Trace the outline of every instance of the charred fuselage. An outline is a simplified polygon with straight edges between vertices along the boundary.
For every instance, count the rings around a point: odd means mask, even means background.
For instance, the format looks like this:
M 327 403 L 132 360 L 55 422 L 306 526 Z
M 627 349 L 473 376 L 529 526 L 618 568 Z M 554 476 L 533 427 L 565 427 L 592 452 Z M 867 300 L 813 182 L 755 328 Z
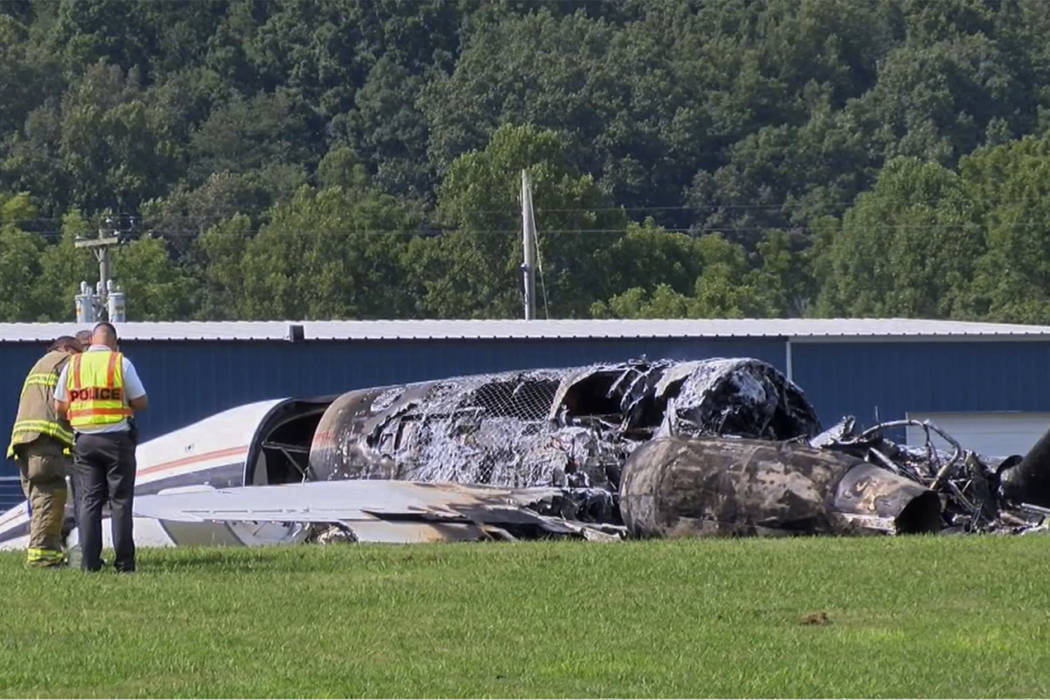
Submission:
M 558 370 L 537 370 L 474 376 L 346 393 L 334 401 L 319 421 L 310 450 L 309 468 L 312 479 L 390 479 L 519 487 L 549 486 L 601 488 L 616 492 L 624 462 L 642 444 L 658 436 L 736 435 L 777 441 L 816 433 L 820 428 L 814 411 L 800 390 L 769 365 L 754 359 L 715 359 L 695 362 L 640 361 Z
M 635 535 L 666 535 L 694 528 L 692 534 L 755 534 L 770 532 L 928 531 L 932 530 L 983 531 L 1030 527 L 1032 518 L 1002 513 L 1005 506 L 1023 501 L 1041 503 L 1005 471 L 1002 489 L 996 465 L 960 448 L 948 456 L 927 443 L 925 448 L 898 445 L 881 436 L 880 425 L 858 433 L 849 418 L 821 434 L 815 412 L 801 391 L 769 364 L 753 359 L 713 359 L 701 361 L 635 361 L 562 369 L 545 369 L 469 376 L 397 386 L 352 391 L 326 403 L 323 410 L 313 403 L 276 421 L 280 428 L 261 442 L 260 459 L 248 459 L 245 484 L 264 484 L 311 480 L 375 479 L 517 488 L 554 487 L 565 491 L 543 511 L 592 521 L 629 519 Z

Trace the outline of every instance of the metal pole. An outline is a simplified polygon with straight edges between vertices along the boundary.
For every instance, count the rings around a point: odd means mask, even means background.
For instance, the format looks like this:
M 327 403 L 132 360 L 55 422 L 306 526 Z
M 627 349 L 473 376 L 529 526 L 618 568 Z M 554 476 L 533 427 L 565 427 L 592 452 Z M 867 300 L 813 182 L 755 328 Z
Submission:
M 535 319 L 535 281 L 536 259 L 536 242 L 535 223 L 532 202 L 531 186 L 527 172 L 522 170 L 522 208 L 524 261 L 522 267 L 524 278 L 524 311 L 526 320 Z
M 109 256 L 109 247 L 102 247 L 99 256 L 100 289 L 99 294 L 99 312 L 100 320 L 113 320 L 108 318 L 107 301 L 109 290 L 110 261 Z

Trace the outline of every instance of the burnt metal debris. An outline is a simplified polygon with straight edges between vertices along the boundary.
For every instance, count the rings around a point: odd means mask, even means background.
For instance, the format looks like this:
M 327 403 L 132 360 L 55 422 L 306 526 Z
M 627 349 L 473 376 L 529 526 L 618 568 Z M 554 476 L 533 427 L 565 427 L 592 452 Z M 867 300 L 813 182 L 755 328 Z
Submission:
M 859 429 L 850 416 L 822 433 L 817 415 L 801 390 L 770 365 L 753 358 L 694 361 L 640 360 L 575 368 L 508 372 L 353 391 L 340 396 L 270 402 L 251 428 L 250 446 L 233 449 L 243 466 L 242 479 L 222 486 L 186 482 L 136 496 L 136 516 L 154 519 L 160 543 L 256 545 L 284 542 L 409 542 L 566 537 L 605 541 L 627 537 L 728 536 L 888 533 L 1022 533 L 1048 530 L 1050 519 L 1050 431 L 1026 455 L 995 458 L 975 454 L 933 423 L 902 420 Z M 0 546 L 29 524 L 23 512 L 10 511 Z M 926 435 L 921 446 L 899 444 L 890 439 L 909 426 Z M 175 475 L 181 480 L 203 478 L 204 468 Z M 205 422 L 186 429 L 198 434 Z
M 937 493 L 941 502 L 942 532 L 1008 532 L 1019 533 L 1046 530 L 1050 513 L 1047 470 L 1050 465 L 1050 438 L 1046 434 L 1027 456 L 988 457 L 965 449 L 948 433 L 929 421 L 898 420 L 881 423 L 862 431 L 857 431 L 853 417 L 846 417 L 841 422 L 809 441 L 811 445 L 861 459 L 908 479 Z M 903 428 L 910 424 L 925 431 L 924 446 L 901 445 L 884 437 L 887 430 Z M 937 447 L 935 437 L 952 448 L 945 451 Z
M 928 436 L 924 447 L 901 446 L 884 436 L 910 421 L 891 421 L 859 432 L 849 417 L 822 434 L 815 412 L 801 390 L 770 365 L 752 358 L 694 361 L 642 360 L 557 370 L 548 369 L 483 375 L 352 392 L 337 398 L 321 418 L 309 454 L 310 479 L 384 479 L 522 488 L 560 488 L 530 506 L 545 514 L 594 523 L 624 523 L 634 535 L 896 532 L 1017 532 L 1041 529 L 1050 508 L 1050 438 L 1045 438 L 1042 461 L 994 460 L 963 449 L 952 437 L 928 422 L 916 423 Z M 934 435 L 953 448 L 946 452 L 934 446 Z
M 370 478 L 519 487 L 548 486 L 617 490 L 624 462 L 638 446 L 656 437 L 731 434 L 777 441 L 815 432 L 820 423 L 803 393 L 771 366 L 755 359 L 717 359 L 692 362 L 640 361 L 558 370 L 538 370 L 475 376 L 389 388 L 351 392 L 335 399 L 318 424 L 309 456 L 310 475 L 320 480 Z

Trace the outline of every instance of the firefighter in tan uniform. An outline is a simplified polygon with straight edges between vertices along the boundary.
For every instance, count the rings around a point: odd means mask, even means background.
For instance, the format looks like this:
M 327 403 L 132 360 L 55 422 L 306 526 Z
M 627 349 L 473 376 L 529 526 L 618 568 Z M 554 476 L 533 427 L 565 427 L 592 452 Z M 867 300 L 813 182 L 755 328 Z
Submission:
M 73 442 L 73 431 L 65 416 L 59 416 L 53 406 L 54 391 L 59 375 L 72 356 L 80 352 L 81 346 L 74 337 L 62 336 L 54 341 L 44 356 L 35 363 L 24 381 L 7 456 L 18 464 L 22 488 L 30 507 L 30 531 L 26 560 L 28 565 L 46 567 L 63 565 L 65 561 L 63 546 L 62 529 L 67 498 L 66 475 L 70 473 L 72 464 L 70 453 Z

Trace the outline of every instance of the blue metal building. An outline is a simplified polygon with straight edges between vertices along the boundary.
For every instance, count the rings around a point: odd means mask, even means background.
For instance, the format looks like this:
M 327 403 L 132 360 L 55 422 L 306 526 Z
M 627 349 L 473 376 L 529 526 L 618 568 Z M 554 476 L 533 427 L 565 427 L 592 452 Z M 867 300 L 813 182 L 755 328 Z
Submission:
M 233 406 L 267 398 L 336 394 L 356 388 L 511 369 L 571 366 L 641 357 L 680 359 L 719 357 L 755 357 L 776 366 L 805 391 L 825 426 L 851 414 L 862 424 L 904 417 L 931 418 L 977 450 L 994 453 L 1026 450 L 1050 421 L 1050 394 L 1042 387 L 1043 369 L 1050 364 L 1050 327 L 904 319 L 703 319 L 697 320 L 403 321 L 123 323 L 119 328 L 122 349 L 135 363 L 150 395 L 150 408 L 139 419 L 144 440 Z M 0 354 L 5 368 L 0 385 L 0 425 L 10 428 L 24 374 L 54 337 L 78 330 L 74 324 L 0 324 Z M 0 476 L 14 476 L 14 466 L 7 462 Z

